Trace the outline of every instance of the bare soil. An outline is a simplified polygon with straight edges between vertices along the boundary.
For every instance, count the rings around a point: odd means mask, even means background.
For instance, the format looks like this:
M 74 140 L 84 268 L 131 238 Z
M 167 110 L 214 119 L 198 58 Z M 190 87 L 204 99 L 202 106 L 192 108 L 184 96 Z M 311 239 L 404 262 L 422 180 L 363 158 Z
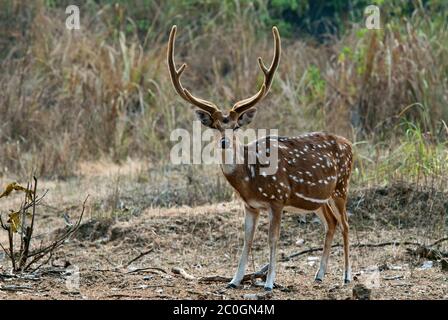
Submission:
M 388 246 L 377 248 L 352 248 L 351 257 L 354 279 L 350 285 L 342 285 L 342 247 L 333 248 L 326 277 L 323 283 L 315 283 L 313 279 L 318 267 L 321 252 L 308 253 L 278 264 L 277 287 L 270 296 L 264 295 L 263 288 L 249 281 L 237 289 L 226 289 L 226 282 L 202 282 L 201 277 L 217 276 L 231 277 L 236 268 L 243 240 L 243 216 L 241 204 L 237 201 L 195 206 L 179 206 L 172 208 L 142 208 L 134 212 L 117 197 L 116 201 L 120 209 L 101 215 L 102 204 L 116 191 L 104 190 L 103 182 L 89 179 L 78 182 L 42 182 L 40 187 L 50 189 L 46 203 L 40 210 L 36 226 L 37 241 L 48 241 L 64 227 L 63 213 L 74 220 L 79 212 L 83 199 L 79 194 L 90 193 L 89 206 L 83 223 L 76 235 L 57 250 L 50 261 L 31 274 L 13 276 L 9 274 L 10 267 L 5 255 L 0 255 L 0 299 L 241 299 L 252 297 L 271 299 L 352 299 L 352 289 L 357 284 L 363 284 L 372 290 L 371 299 L 448 299 L 448 273 L 441 270 L 440 262 L 432 261 L 432 267 L 423 259 L 408 254 L 406 248 L 416 248 L 409 245 Z M 443 225 L 437 232 L 438 214 L 423 224 L 409 223 L 409 207 L 399 207 L 396 203 L 403 191 L 389 190 L 385 191 L 362 190 L 352 193 L 350 206 L 351 244 L 408 241 L 428 244 L 445 235 Z M 321 246 L 324 238 L 323 227 L 317 218 L 287 213 L 283 217 L 278 259 L 309 248 Z M 263 214 L 257 233 L 248 272 L 255 272 L 266 263 L 268 258 L 267 233 L 267 217 Z M 1 208 L 3 213 L 20 199 L 8 198 Z M 406 198 L 414 207 L 418 201 L 408 190 Z M 173 272 L 173 268 L 182 268 L 192 279 Z M 437 247 L 442 251 L 447 252 L 447 241 Z M 7 244 L 5 234 L 0 233 L 0 242 Z M 333 243 L 342 243 L 339 232 Z M 127 203 L 134 198 L 132 194 L 126 194 Z M 133 262 L 129 262 L 145 252 L 149 252 Z M 397 216 L 396 212 L 403 212 L 403 217 Z M 442 207 L 447 198 L 441 198 Z M 75 284 L 79 274 L 79 287 Z
M 197 278 L 215 275 L 231 277 L 236 266 L 242 239 L 242 216 L 239 205 L 235 203 L 224 203 L 217 205 L 194 208 L 160 209 L 147 210 L 140 216 L 125 222 L 106 220 L 84 223 L 77 236 L 60 249 L 52 262 L 54 266 L 42 268 L 36 279 L 1 279 L 2 287 L 19 286 L 13 291 L 0 290 L 0 299 L 242 299 L 247 294 L 262 294 L 264 289 L 247 282 L 241 289 L 225 289 L 225 283 L 217 282 L 208 283 L 200 282 Z M 323 283 L 313 283 L 313 277 L 318 265 L 319 253 L 304 255 L 290 261 L 279 263 L 277 282 L 281 287 L 273 290 L 272 299 L 351 299 L 353 284 L 360 283 L 372 287 L 372 299 L 448 299 L 448 274 L 442 272 L 436 262 L 432 268 L 424 270 L 418 268 L 424 263 L 408 255 L 404 246 L 381 248 L 353 248 L 351 255 L 355 280 L 349 285 L 342 285 L 342 253 L 340 248 L 333 248 L 328 273 Z M 280 255 L 288 255 L 306 248 L 320 246 L 323 239 L 322 226 L 316 222 L 300 223 L 297 216 L 289 214 L 284 217 L 280 248 Z M 363 242 L 378 242 L 391 239 L 405 239 L 426 242 L 427 238 L 412 237 L 413 230 L 399 231 L 372 230 L 352 233 L 352 243 Z M 258 270 L 267 260 L 267 219 L 262 219 L 253 253 L 253 264 L 248 271 Z M 71 276 L 62 272 L 67 265 L 79 267 L 80 290 L 70 287 Z M 189 281 L 171 271 L 175 267 L 181 268 L 196 279 Z M 127 266 L 129 261 L 152 248 L 151 252 Z

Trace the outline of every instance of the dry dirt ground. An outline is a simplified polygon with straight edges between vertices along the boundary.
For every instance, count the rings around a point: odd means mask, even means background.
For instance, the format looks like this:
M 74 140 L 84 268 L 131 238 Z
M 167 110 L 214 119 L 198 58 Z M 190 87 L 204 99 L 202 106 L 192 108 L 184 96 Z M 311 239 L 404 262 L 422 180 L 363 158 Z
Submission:
M 258 294 L 262 298 L 263 288 L 249 282 L 238 289 L 225 289 L 226 282 L 202 282 L 201 277 L 218 276 L 231 277 L 236 267 L 243 239 L 243 216 L 240 204 L 236 201 L 194 207 L 184 206 L 173 208 L 146 208 L 133 215 L 123 204 L 120 213 L 99 215 L 100 199 L 108 196 L 108 191 L 100 189 L 101 181 L 92 177 L 72 182 L 41 181 L 41 187 L 50 189 L 44 206 L 40 210 L 37 222 L 36 232 L 43 241 L 50 239 L 65 225 L 62 216 L 66 212 L 73 220 L 79 213 L 84 194 L 92 194 L 83 224 L 76 235 L 56 251 L 49 264 L 43 266 L 33 274 L 10 276 L 6 255 L 0 255 L 0 299 L 240 299 L 247 298 L 249 294 Z M 371 299 L 448 299 L 448 272 L 443 272 L 438 262 L 434 261 L 432 267 L 424 268 L 425 260 L 408 255 L 406 249 L 415 247 L 402 245 L 376 248 L 352 248 L 351 256 L 354 281 L 348 285 L 342 285 L 342 251 L 341 247 L 333 248 L 326 277 L 323 283 L 314 283 L 313 276 L 317 269 L 321 252 L 308 253 L 278 264 L 277 279 L 278 288 L 274 289 L 272 296 L 264 296 L 270 299 L 351 299 L 354 284 L 363 284 L 372 289 Z M 321 247 L 324 237 L 322 224 L 312 216 L 305 217 L 294 214 L 284 214 L 281 237 L 279 245 L 279 258 L 313 247 Z M 351 225 L 351 244 L 374 243 L 393 240 L 418 242 L 428 244 L 440 237 L 413 227 L 404 228 L 381 224 L 360 225 L 359 221 Z M 256 271 L 267 262 L 268 255 L 267 238 L 267 219 L 266 214 L 260 220 L 248 272 Z M 9 198 L 0 207 L 2 212 L 19 200 Z M 187 278 L 174 272 L 173 268 L 182 268 L 187 274 Z M 130 264 L 129 262 L 144 252 L 149 252 Z M 333 243 L 341 243 L 339 232 Z M 0 240 L 5 245 L 6 236 L 1 233 Z M 447 252 L 446 243 L 438 248 Z M 9 180 L 1 179 L 0 183 L 4 184 Z M 353 215 L 349 218 L 357 221 Z

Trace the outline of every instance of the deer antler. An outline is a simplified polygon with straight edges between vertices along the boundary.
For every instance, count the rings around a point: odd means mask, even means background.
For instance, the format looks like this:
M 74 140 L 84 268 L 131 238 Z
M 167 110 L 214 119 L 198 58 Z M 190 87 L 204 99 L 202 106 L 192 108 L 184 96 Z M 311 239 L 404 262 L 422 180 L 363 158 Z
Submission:
M 274 38 L 274 56 L 271 64 L 268 69 L 263 62 L 261 57 L 258 58 L 258 63 L 261 69 L 264 74 L 264 82 L 259 91 L 253 96 L 235 103 L 231 111 L 235 112 L 239 114 L 251 108 L 257 103 L 266 95 L 270 88 L 276 70 L 279 64 L 280 58 L 281 48 L 280 37 L 278 29 L 274 26 L 272 30 Z
M 171 80 L 177 93 L 185 100 L 190 103 L 203 110 L 211 114 L 217 111 L 221 112 L 218 107 L 211 102 L 195 97 L 186 89 L 181 85 L 180 78 L 187 65 L 184 62 L 179 69 L 177 69 L 174 60 L 174 44 L 177 27 L 178 26 L 174 25 L 171 30 L 169 38 L 168 48 L 167 55 L 167 59 Z

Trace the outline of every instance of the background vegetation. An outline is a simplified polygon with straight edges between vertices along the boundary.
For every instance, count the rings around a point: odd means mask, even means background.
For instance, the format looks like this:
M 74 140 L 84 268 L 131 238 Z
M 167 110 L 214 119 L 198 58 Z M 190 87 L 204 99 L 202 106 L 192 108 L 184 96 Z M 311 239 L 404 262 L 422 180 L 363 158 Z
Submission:
M 31 172 L 48 178 L 69 178 L 83 160 L 110 159 L 118 163 L 129 158 L 149 160 L 155 167 L 169 162 L 169 132 L 178 126 L 191 130 L 192 110 L 176 96 L 170 82 L 165 61 L 167 38 L 171 25 L 178 24 L 177 61 L 187 62 L 189 67 L 184 76 L 184 84 L 198 95 L 214 101 L 223 108 L 255 91 L 262 78 L 255 60 L 258 55 L 270 60 L 272 46 L 271 25 L 278 24 L 283 40 L 282 61 L 270 94 L 263 103 L 255 126 L 265 128 L 278 128 L 281 134 L 293 135 L 308 130 L 326 130 L 347 136 L 355 143 L 356 157 L 354 183 L 364 186 L 402 180 L 446 187 L 448 114 L 448 2 L 440 0 L 347 1 L 275 0 L 268 1 L 208 0 L 155 1 L 147 0 L 123 1 L 78 1 L 81 11 L 81 31 L 70 31 L 65 28 L 65 8 L 71 1 L 44 0 L 30 1 L 0 0 L 0 175 L 28 176 Z M 363 9 L 373 3 L 381 6 L 381 30 L 366 30 Z

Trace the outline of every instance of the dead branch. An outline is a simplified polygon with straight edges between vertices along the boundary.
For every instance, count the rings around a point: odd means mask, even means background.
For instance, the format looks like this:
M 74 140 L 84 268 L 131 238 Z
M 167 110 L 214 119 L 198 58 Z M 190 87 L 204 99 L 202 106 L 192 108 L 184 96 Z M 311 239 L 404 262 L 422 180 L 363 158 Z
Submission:
M 14 191 L 25 192 L 24 200 L 18 211 L 11 210 L 7 223 L 4 223 L 0 214 L 0 225 L 8 234 L 9 249 L 0 244 L 1 249 L 4 251 L 10 260 L 14 271 L 23 271 L 27 260 L 34 227 L 34 220 L 36 212 L 36 207 L 45 196 L 48 190 L 39 198 L 37 198 L 37 178 L 33 176 L 34 182 L 33 190 L 30 189 L 32 185 L 28 181 L 26 188 L 23 187 L 15 182 L 8 185 L 0 197 L 7 197 Z M 14 234 L 16 233 L 20 234 L 20 246 L 16 253 L 14 247 Z M 29 208 L 32 208 L 31 222 L 29 227 L 26 222 Z
M 35 268 L 31 270 L 31 273 L 33 273 L 40 269 L 40 268 L 46 264 L 51 260 L 53 256 L 53 252 L 50 252 L 48 257 L 49 258 L 44 261 L 44 262 L 40 264 Z
M 140 268 L 136 269 L 126 272 L 126 274 L 134 273 L 142 271 L 152 270 L 156 270 L 162 272 L 166 274 L 168 274 L 168 272 L 161 268 L 157 267 L 146 267 L 144 268 Z
M 7 285 L 0 287 L 0 290 L 5 291 L 13 291 L 11 292 L 27 290 L 32 290 L 34 289 L 30 286 L 22 285 L 23 286 L 17 285 Z
M 11 259 L 11 257 L 7 249 L 0 243 L 0 246 L 4 252 L 8 257 L 9 258 Z
M 268 269 L 268 264 L 264 265 L 259 271 L 247 274 L 243 276 L 242 282 L 250 281 L 254 282 L 255 279 L 264 279 L 266 276 Z M 229 282 L 233 279 L 229 277 L 217 276 L 210 276 L 206 277 L 202 277 L 197 280 L 200 282 Z
M 19 267 L 22 271 L 24 267 L 29 256 L 29 250 L 31 242 L 33 232 L 34 228 L 34 223 L 36 211 L 36 202 L 37 182 L 37 178 L 33 176 L 34 182 L 34 186 L 33 191 L 31 197 L 32 197 L 31 201 L 32 207 L 32 214 L 30 226 L 25 229 L 25 234 L 22 229 L 25 227 L 25 223 L 26 209 L 22 209 L 22 227 L 21 248 L 20 252 Z M 25 197 L 25 205 L 27 200 L 27 197 Z M 27 186 L 27 191 L 29 188 L 29 183 Z
M 53 241 L 50 245 L 46 246 L 28 254 L 28 257 L 34 257 L 34 259 L 30 262 L 28 264 L 24 269 L 28 269 L 32 264 L 38 261 L 46 255 L 52 252 L 63 244 L 66 239 L 67 239 L 74 233 L 79 229 L 85 210 L 87 200 L 88 200 L 89 196 L 87 196 L 83 203 L 82 208 L 81 214 L 76 222 L 73 226 L 68 228 L 68 230 L 61 236 L 57 239 Z
M 439 244 L 443 242 L 448 241 L 448 237 L 444 237 L 444 238 L 439 239 L 434 242 L 427 247 L 431 247 Z
M 171 270 L 173 273 L 179 275 L 183 278 L 187 280 L 192 280 L 196 279 L 195 277 L 187 273 L 184 269 L 177 267 L 173 267 Z
M 12 264 L 14 270 L 16 270 L 16 265 L 14 253 L 14 249 L 13 232 L 11 226 L 8 226 L 7 230 L 8 232 L 9 248 L 9 252 Z
M 127 267 L 133 263 L 134 262 L 138 260 L 148 254 L 154 251 L 154 248 L 152 248 L 148 250 L 139 254 L 139 255 L 129 261 L 129 262 L 124 266 Z

